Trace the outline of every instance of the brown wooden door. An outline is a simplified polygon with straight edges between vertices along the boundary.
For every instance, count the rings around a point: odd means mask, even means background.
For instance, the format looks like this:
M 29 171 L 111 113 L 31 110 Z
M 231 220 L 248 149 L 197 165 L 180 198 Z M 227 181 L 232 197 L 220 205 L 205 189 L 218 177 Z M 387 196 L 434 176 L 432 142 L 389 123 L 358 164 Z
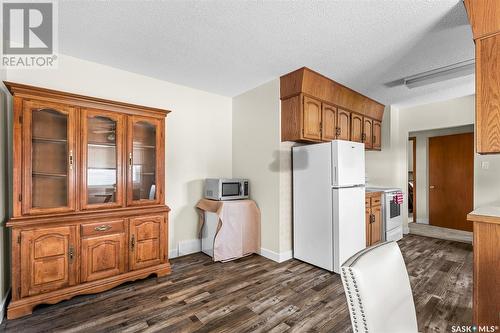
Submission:
M 21 297 L 31 296 L 59 289 L 77 284 L 77 277 L 78 257 L 76 251 L 77 239 L 75 226 L 65 226 L 63 227 L 41 228 L 34 230 L 21 231 L 20 247 L 21 273 Z
M 322 113 L 321 102 L 310 97 L 304 96 L 303 105 L 303 137 L 306 139 L 321 140 L 321 119 Z
M 127 206 L 164 203 L 163 189 L 164 177 L 164 167 L 165 163 L 164 158 L 164 122 L 157 119 L 138 116 L 128 116 L 127 147 Z
M 363 140 L 363 119 L 362 115 L 354 114 L 355 113 L 351 114 L 351 135 L 350 140 L 356 142 L 362 142 Z
M 372 220 L 370 226 L 371 245 L 373 245 L 381 241 L 382 239 L 382 215 L 381 206 L 372 206 L 371 211 L 372 216 Z
M 81 245 L 82 249 L 81 256 L 81 278 L 82 282 L 92 281 L 120 274 L 126 272 L 126 263 L 127 241 L 125 224 L 125 220 L 119 220 L 117 221 L 107 221 L 100 223 L 95 223 L 86 225 L 82 225 L 82 241 Z
M 81 113 L 81 151 L 82 159 L 81 168 L 81 191 L 82 193 L 80 197 L 82 209 L 94 209 L 124 207 L 124 201 L 125 183 L 123 173 L 124 158 L 125 128 L 124 120 L 125 116 L 118 113 L 93 109 L 83 109 Z
M 370 246 L 371 244 L 371 210 L 369 206 L 368 205 L 365 209 L 365 214 L 366 238 L 366 246 Z
M 323 103 L 322 106 L 322 132 L 321 130 L 322 136 L 322 141 L 330 141 L 336 139 L 337 116 L 337 108 L 329 104 Z
M 345 110 L 339 108 L 338 110 L 337 121 L 337 139 L 342 140 L 350 140 L 350 121 L 351 113 Z
M 363 121 L 363 141 L 365 144 L 365 148 L 368 149 L 372 149 L 373 145 L 373 124 L 371 119 L 365 117 Z
M 166 261 L 166 222 L 163 216 L 146 216 L 148 217 L 130 218 L 129 259 L 130 270 L 134 270 L 159 264 Z
M 372 128 L 373 128 L 372 148 L 377 150 L 381 149 L 381 134 L 382 136 L 381 129 L 381 122 L 376 120 L 373 120 L 373 124 Z
M 472 231 L 472 224 L 467 222 L 466 217 L 473 209 L 473 177 L 474 137 L 473 133 L 460 134 L 436 137 L 429 138 L 429 224 L 437 226 L 461 230 Z
M 22 200 L 22 213 L 26 215 L 56 213 L 72 211 L 76 210 L 75 176 L 77 159 L 75 142 L 76 136 L 75 120 L 76 116 L 76 109 L 67 105 L 37 101 L 23 101 L 23 122 L 22 126 L 23 144 L 23 195 L 15 199 Z

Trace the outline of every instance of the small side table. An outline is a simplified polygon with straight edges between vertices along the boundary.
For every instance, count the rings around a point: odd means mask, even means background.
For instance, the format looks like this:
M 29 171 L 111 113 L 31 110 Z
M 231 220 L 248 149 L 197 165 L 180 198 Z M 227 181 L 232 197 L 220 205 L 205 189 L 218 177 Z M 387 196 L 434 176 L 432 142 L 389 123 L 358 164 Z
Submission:
M 196 206 L 199 215 L 200 227 L 199 225 L 200 237 L 205 223 L 205 213 L 213 213 L 217 216 L 218 221 L 213 238 L 213 261 L 227 261 L 236 259 L 254 253 L 259 253 L 260 249 L 260 211 L 255 202 L 250 200 L 214 201 L 215 200 L 201 199 Z M 211 235 L 208 239 L 204 237 L 203 241 L 211 241 Z

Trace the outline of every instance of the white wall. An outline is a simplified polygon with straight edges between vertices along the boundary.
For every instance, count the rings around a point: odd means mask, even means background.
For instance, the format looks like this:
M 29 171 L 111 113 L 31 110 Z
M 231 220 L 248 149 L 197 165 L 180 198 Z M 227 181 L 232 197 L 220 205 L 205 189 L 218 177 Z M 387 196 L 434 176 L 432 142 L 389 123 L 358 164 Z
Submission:
M 194 206 L 201 197 L 204 177 L 232 177 L 232 102 L 231 98 L 221 96 L 155 79 L 95 63 L 60 55 L 58 70 L 8 70 L 7 80 L 22 83 L 91 96 L 172 110 L 166 120 L 166 202 L 172 210 L 170 214 L 169 242 L 171 254 L 176 255 L 177 245 L 180 241 L 194 241 L 197 237 L 198 219 Z
M 370 185 L 393 187 L 394 186 L 402 188 L 405 196 L 402 212 L 407 212 L 407 161 L 407 142 L 409 132 L 465 126 L 474 123 L 474 96 L 466 96 L 441 102 L 423 105 L 404 109 L 390 108 L 390 112 L 384 113 L 383 134 L 383 143 L 382 152 L 367 152 L 367 174 Z M 487 155 L 483 156 L 475 155 L 474 170 L 474 207 L 500 201 L 500 176 L 500 155 Z M 484 161 L 489 162 L 489 169 L 485 170 L 480 168 L 480 163 Z M 407 232 L 408 215 L 403 214 L 403 224 Z
M 233 98 L 233 176 L 242 177 L 250 179 L 250 195 L 257 203 L 261 211 L 261 246 L 262 254 L 272 259 L 280 261 L 291 257 L 291 228 L 292 224 L 291 215 L 291 150 L 292 142 L 280 143 L 280 114 L 279 79 L 275 79 Z
M 466 133 L 470 133 L 474 131 L 474 127 L 471 123 L 471 125 L 449 128 L 415 132 L 410 132 L 408 136 L 416 138 L 416 159 L 417 163 L 416 167 L 417 173 L 417 222 L 420 223 L 428 224 L 429 220 L 428 216 L 429 212 L 429 202 L 428 195 L 429 183 L 428 179 L 429 175 L 428 162 L 428 148 L 429 138 L 432 137 Z

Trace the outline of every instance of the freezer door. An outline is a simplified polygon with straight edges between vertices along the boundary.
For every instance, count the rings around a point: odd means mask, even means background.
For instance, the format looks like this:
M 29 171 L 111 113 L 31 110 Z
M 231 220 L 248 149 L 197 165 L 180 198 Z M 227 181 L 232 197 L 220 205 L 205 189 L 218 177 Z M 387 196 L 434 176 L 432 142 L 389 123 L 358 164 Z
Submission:
M 364 144 L 360 143 L 340 140 L 335 140 L 331 142 L 333 167 L 332 168 L 332 178 L 334 187 L 343 187 L 357 185 L 365 185 L 365 155 Z
M 333 237 L 331 183 L 330 179 L 331 171 L 331 164 L 330 143 L 293 147 L 293 254 L 295 258 L 328 270 L 333 271 Z
M 334 238 L 334 266 L 333 271 L 340 274 L 340 266 L 349 258 L 366 247 L 365 208 L 365 187 L 352 187 L 350 188 L 332 189 L 333 195 L 333 221 L 334 228 L 333 232 Z

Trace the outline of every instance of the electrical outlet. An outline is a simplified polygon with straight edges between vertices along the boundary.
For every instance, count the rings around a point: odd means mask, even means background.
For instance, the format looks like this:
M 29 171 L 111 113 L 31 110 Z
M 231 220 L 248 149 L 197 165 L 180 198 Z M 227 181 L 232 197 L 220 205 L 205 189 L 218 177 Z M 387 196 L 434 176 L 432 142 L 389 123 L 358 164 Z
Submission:
M 489 169 L 489 163 L 488 161 L 484 161 L 482 162 L 481 163 L 481 168 L 485 170 Z

